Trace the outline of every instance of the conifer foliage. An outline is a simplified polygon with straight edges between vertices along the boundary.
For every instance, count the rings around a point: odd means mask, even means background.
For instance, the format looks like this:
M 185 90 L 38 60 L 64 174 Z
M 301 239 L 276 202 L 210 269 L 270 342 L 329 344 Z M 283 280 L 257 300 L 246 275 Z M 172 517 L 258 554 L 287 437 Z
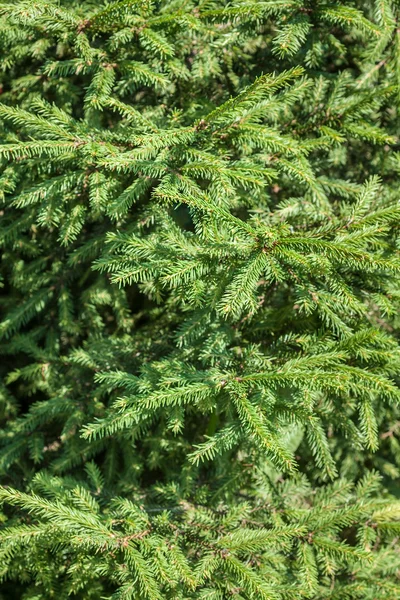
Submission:
M 399 109 L 400 105 L 400 3 L 396 0 L 119 0 L 0 0 L 0 243 L 1 247 L 0 394 L 0 600 L 169 600 L 394 600 L 400 597 L 400 411 Z

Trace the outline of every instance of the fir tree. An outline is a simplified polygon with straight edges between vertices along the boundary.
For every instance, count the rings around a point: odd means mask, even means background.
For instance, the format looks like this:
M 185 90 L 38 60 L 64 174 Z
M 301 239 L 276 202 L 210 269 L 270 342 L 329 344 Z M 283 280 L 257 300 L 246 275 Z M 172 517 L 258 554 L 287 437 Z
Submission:
M 400 490 L 399 222 L 400 3 L 396 0 L 232 0 L 17 0 L 0 2 L 0 125 L 1 362 L 0 419 L 0 599 L 164 600 L 394 600 L 400 597 Z

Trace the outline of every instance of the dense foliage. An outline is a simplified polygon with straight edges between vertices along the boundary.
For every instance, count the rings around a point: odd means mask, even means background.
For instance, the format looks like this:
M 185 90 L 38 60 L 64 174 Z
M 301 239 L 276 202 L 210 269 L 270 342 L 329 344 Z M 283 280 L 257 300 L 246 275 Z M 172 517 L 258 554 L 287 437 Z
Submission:
M 400 2 L 396 0 L 232 0 L 26 0 L 0 1 L 0 198 L 1 202 L 0 443 L 0 599 L 227 600 L 394 600 L 400 597 L 400 455 L 399 248 Z

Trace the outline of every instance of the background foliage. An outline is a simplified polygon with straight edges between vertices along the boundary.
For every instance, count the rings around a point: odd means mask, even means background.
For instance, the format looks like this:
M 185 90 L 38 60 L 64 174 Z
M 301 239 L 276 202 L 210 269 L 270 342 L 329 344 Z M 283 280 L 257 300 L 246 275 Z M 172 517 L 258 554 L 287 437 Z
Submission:
M 324 0 L 194 0 L 0 1 L 0 111 L 1 279 L 0 498 L 1 502 L 0 599 L 246 600 L 334 599 L 392 600 L 400 597 L 399 402 L 399 199 L 400 5 L 397 0 L 329 2 Z

